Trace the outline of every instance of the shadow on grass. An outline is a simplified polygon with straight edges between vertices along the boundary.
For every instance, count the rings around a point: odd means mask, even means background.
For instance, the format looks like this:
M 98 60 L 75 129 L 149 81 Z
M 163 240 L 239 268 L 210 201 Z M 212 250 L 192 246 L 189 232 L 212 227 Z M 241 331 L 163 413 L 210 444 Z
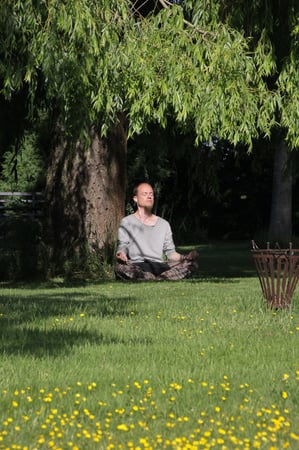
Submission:
M 151 340 L 147 338 L 136 337 L 132 337 L 125 339 L 112 334 L 104 334 L 100 332 L 82 331 L 67 329 L 55 329 L 43 330 L 37 327 L 31 329 L 25 326 L 21 327 L 12 326 L 9 330 L 2 329 L 0 335 L 0 354 L 5 355 L 32 355 L 36 357 L 42 357 L 49 356 L 56 357 L 62 354 L 70 353 L 75 346 L 84 344 L 93 345 L 109 346 L 114 345 L 129 345 L 150 344 Z
M 18 299 L 3 295 L 0 300 L 0 354 L 30 354 L 37 357 L 50 356 L 57 356 L 62 353 L 69 353 L 75 345 L 107 345 L 128 344 L 133 345 L 150 343 L 147 338 L 136 336 L 129 336 L 125 339 L 112 331 L 108 332 L 94 331 L 84 316 L 109 317 L 117 316 L 121 317 L 129 316 L 134 308 L 136 301 L 131 297 L 110 298 L 106 296 L 91 294 L 85 292 L 59 293 L 54 291 L 45 294 L 39 293 L 35 296 L 32 294 Z
M 18 298 L 12 297 L 8 294 L 0 296 L 0 354 L 31 354 L 40 357 L 47 355 L 54 356 L 71 351 L 75 345 L 96 345 L 139 344 L 150 343 L 143 337 L 129 337 L 125 340 L 112 331 L 104 334 L 100 331 L 94 331 L 89 324 L 82 322 L 78 323 L 82 314 L 98 317 L 129 316 L 139 299 L 131 296 L 112 298 L 99 292 L 95 294 L 83 289 L 88 283 L 81 282 L 69 283 L 51 281 L 47 283 L 2 283 L 5 288 L 17 288 L 26 290 Z M 257 276 L 252 259 L 250 243 L 244 242 L 216 242 L 195 246 L 199 252 L 199 270 L 197 276 L 185 282 L 198 282 L 202 281 L 214 283 L 221 282 L 238 282 L 237 278 Z M 100 285 L 114 283 L 113 279 L 91 283 Z M 181 247 L 180 251 L 187 252 L 191 248 Z
M 199 264 L 199 270 L 196 279 L 214 282 L 221 281 L 222 283 L 225 279 L 232 278 L 257 277 L 257 275 L 253 261 L 251 251 L 251 243 L 247 241 L 217 241 L 190 247 L 182 247 L 178 250 L 185 252 L 190 251 L 191 248 L 195 248 L 199 254 L 198 262 Z

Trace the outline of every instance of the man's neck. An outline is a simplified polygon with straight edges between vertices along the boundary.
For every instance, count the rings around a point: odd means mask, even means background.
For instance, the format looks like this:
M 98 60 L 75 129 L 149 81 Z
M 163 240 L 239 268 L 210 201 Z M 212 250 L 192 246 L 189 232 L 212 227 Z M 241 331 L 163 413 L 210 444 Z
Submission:
M 152 210 L 147 208 L 142 207 L 138 207 L 138 208 L 135 213 L 135 214 L 140 221 L 145 224 L 151 224 L 151 222 L 154 218 L 154 215 L 152 214 Z
M 137 212 L 140 217 L 151 217 L 152 215 L 152 210 L 144 207 L 138 207 Z

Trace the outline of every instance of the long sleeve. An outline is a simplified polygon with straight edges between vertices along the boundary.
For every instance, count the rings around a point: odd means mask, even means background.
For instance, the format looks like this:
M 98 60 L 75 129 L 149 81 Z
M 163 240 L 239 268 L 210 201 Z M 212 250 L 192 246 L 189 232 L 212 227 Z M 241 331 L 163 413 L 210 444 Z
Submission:
M 152 261 L 163 262 L 163 254 L 165 254 L 167 258 L 175 251 L 175 247 L 173 241 L 171 229 L 169 223 L 165 220 L 159 217 L 155 225 L 146 225 L 140 222 L 133 214 L 122 219 L 118 232 L 118 236 L 117 251 L 121 251 L 126 254 L 129 259 L 133 262 L 142 262 L 147 259 Z

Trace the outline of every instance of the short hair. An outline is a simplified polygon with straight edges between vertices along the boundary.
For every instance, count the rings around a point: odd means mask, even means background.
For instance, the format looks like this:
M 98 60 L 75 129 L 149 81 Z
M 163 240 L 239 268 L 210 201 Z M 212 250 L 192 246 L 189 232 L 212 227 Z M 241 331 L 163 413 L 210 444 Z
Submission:
M 142 182 L 138 182 L 135 186 L 133 190 L 133 196 L 136 196 L 137 195 L 139 186 L 143 184 L 147 184 L 151 186 L 152 190 L 153 188 L 152 184 L 148 181 L 140 181 Z

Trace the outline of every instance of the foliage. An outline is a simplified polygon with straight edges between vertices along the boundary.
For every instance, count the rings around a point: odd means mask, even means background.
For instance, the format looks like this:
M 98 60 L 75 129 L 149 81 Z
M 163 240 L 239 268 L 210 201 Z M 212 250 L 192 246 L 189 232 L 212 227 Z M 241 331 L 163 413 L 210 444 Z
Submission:
M 84 449 L 121 447 L 126 448 L 144 447 L 177 449 L 200 448 L 285 448 L 295 450 L 298 445 L 298 386 L 299 378 L 298 355 L 298 292 L 294 296 L 292 309 L 284 311 L 268 310 L 261 298 L 261 290 L 254 271 L 248 243 L 218 243 L 200 247 L 202 271 L 198 280 L 158 283 L 130 283 L 112 282 L 69 284 L 57 279 L 41 284 L 2 285 L 0 291 L 1 413 L 0 443 L 4 447 L 34 447 L 47 448 L 66 447 Z
M 270 137 L 274 129 L 287 138 L 290 147 L 295 148 L 298 144 L 298 113 L 297 108 L 298 88 L 298 2 L 290 0 L 284 5 L 276 0 L 262 1 L 199 0 L 179 2 L 155 1 L 153 10 L 148 9 L 145 15 L 136 10 L 137 3 L 124 0 L 68 0 L 60 1 L 2 0 L 0 8 L 0 94 L 11 105 L 19 94 L 25 111 L 30 109 L 30 123 L 43 108 L 56 125 L 68 135 L 69 148 L 75 148 L 70 141 L 88 135 L 88 127 L 95 124 L 104 136 L 111 125 L 117 123 L 120 113 L 128 119 L 130 137 L 149 129 L 153 122 L 165 127 L 170 123 L 175 123 L 178 131 L 194 133 L 196 142 L 208 142 L 207 148 L 212 148 L 213 139 L 227 140 L 234 145 L 241 143 L 251 148 L 257 137 Z M 173 166 L 165 171 L 169 181 L 174 173 Z M 159 161 L 172 160 L 159 155 Z
M 148 134 L 141 134 L 128 142 L 128 190 L 127 194 L 128 212 L 131 211 L 133 186 L 138 180 L 148 179 L 153 183 L 156 191 L 155 206 L 157 213 L 171 221 L 176 243 L 180 244 L 188 242 L 200 242 L 209 238 L 251 238 L 259 231 L 267 228 L 271 201 L 272 169 L 273 164 L 271 146 L 264 140 L 255 141 L 253 151 L 249 154 L 246 147 L 240 145 L 235 148 L 228 142 L 215 139 L 210 143 L 194 146 L 194 133 L 181 134 L 173 123 L 164 130 L 159 127 L 151 126 Z
M 24 217 L 13 214 L 0 219 L 0 236 L 2 237 L 0 241 L 0 280 L 35 279 L 40 279 L 45 277 L 46 273 L 46 250 L 42 240 L 42 223 L 38 220 L 32 217 Z
M 64 261 L 62 271 L 65 278 L 70 281 L 78 280 L 77 281 L 104 279 L 102 280 L 112 279 L 114 275 L 113 265 L 115 252 L 115 245 L 107 244 L 99 251 L 97 247 L 91 249 L 87 247 L 83 256 L 73 252 L 71 258 Z
M 15 192 L 20 191 L 30 191 L 38 190 L 44 183 L 45 164 L 40 151 L 37 147 L 37 136 L 34 134 L 30 134 L 26 133 L 20 147 L 19 151 L 17 152 L 13 149 L 5 152 L 3 156 L 2 171 L 0 178 L 0 190 L 3 191 Z
M 287 130 L 287 138 L 289 141 L 294 143 L 294 147 L 299 147 L 299 139 L 297 134 L 291 125 L 293 123 L 297 123 L 297 128 L 299 121 L 299 114 L 298 109 L 294 108 L 294 104 L 298 104 L 299 98 L 299 92 L 298 88 L 299 82 L 299 30 L 297 25 L 296 32 L 294 30 L 294 35 L 296 39 L 296 51 L 291 55 L 291 59 L 282 71 L 279 80 L 281 111 L 281 123 Z
M 125 112 L 129 119 L 131 135 L 145 129 L 146 125 L 154 121 L 164 125 L 170 117 L 184 127 L 194 127 L 199 141 L 215 134 L 234 143 L 244 142 L 252 146 L 252 139 L 261 134 L 269 136 L 273 125 L 279 126 L 275 112 L 280 108 L 284 118 L 282 124 L 288 126 L 290 145 L 297 145 L 297 127 L 291 103 L 285 103 L 280 99 L 293 90 L 298 91 L 298 84 L 292 83 L 290 76 L 294 71 L 295 58 L 287 58 L 285 77 L 288 82 L 280 81 L 280 89 L 273 91 L 268 88 L 266 77 L 275 73 L 275 60 L 271 43 L 261 29 L 254 43 L 235 28 L 220 20 L 221 2 L 196 1 L 183 3 L 184 7 L 174 4 L 139 21 L 127 1 L 68 0 L 57 5 L 56 1 L 40 2 L 3 0 L 1 7 L 1 52 L 0 77 L 3 81 L 2 93 L 9 98 L 24 85 L 28 85 L 32 106 L 42 92 L 48 108 L 56 108 L 71 137 L 84 130 L 83 124 L 99 123 L 104 134 L 112 123 L 116 123 L 119 112 Z M 286 123 L 286 116 L 291 119 Z

